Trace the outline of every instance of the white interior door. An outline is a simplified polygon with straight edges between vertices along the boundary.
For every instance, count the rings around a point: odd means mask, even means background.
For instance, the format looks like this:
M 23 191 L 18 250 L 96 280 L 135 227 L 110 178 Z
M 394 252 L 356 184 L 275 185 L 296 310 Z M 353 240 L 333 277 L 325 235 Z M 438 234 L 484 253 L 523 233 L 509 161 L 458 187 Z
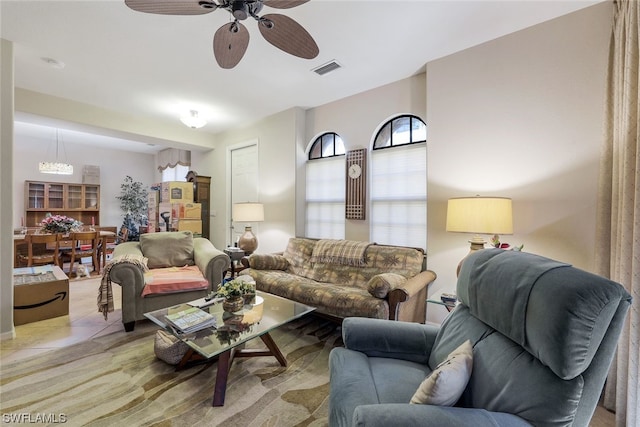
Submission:
M 232 219 L 232 207 L 234 203 L 243 202 L 259 202 L 258 175 L 258 148 L 257 141 L 253 141 L 245 144 L 239 144 L 230 148 L 229 152 L 230 162 L 229 175 L 230 189 L 230 194 L 228 208 L 228 217 Z M 232 247 L 239 237 L 244 231 L 245 223 L 236 223 L 232 221 L 230 233 L 230 243 Z M 250 224 L 255 234 L 257 230 L 258 223 Z

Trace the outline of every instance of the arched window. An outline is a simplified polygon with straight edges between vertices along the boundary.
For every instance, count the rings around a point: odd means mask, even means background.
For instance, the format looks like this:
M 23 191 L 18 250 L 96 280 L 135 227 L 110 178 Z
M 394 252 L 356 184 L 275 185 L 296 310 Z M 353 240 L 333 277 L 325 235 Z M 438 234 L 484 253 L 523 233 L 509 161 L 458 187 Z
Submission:
M 404 115 L 391 120 L 381 127 L 376 136 L 374 141 L 373 148 L 375 150 L 384 148 L 395 147 L 402 145 L 412 144 L 426 142 L 426 124 L 418 117 L 411 115 Z
M 411 115 L 403 115 L 388 121 L 380 129 L 374 139 L 371 160 L 371 176 L 370 197 L 371 201 L 370 230 L 370 240 L 379 243 L 426 248 L 427 236 L 427 191 L 426 124 L 418 117 Z
M 305 236 L 315 238 L 329 238 L 340 239 L 345 237 L 345 219 L 344 215 L 345 187 L 345 151 L 343 142 L 340 136 L 335 133 L 329 132 L 321 135 L 315 139 L 310 148 L 306 169 L 306 211 Z
M 332 132 L 328 132 L 317 137 L 313 143 L 309 152 L 309 160 L 344 155 L 345 151 L 344 144 L 340 136 Z

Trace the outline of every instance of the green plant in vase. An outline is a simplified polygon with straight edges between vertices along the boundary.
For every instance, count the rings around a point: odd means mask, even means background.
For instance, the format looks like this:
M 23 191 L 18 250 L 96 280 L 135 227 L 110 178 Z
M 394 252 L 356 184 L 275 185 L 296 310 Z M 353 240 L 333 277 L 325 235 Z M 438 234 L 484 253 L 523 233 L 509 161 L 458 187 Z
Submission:
M 240 311 L 244 305 L 245 301 L 244 299 L 245 295 L 255 295 L 255 283 L 237 279 L 233 279 L 221 285 L 217 291 L 216 296 L 225 298 L 223 305 L 224 310 L 230 312 Z

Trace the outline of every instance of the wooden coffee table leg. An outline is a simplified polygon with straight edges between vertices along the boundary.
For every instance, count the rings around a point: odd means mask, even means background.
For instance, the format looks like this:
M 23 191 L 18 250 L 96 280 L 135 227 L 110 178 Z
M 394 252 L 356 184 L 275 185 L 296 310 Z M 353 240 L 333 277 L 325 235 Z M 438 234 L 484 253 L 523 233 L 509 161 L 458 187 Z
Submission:
M 286 367 L 287 363 L 286 359 L 269 333 L 266 333 L 260 336 L 261 339 L 270 351 L 273 356 L 277 359 L 281 366 Z
M 269 333 L 259 336 L 266 346 L 268 350 L 233 348 L 222 353 L 218 357 L 216 378 L 212 406 L 217 407 L 224 406 L 228 375 L 235 357 L 254 357 L 273 356 L 277 359 L 281 366 L 286 367 L 287 363 L 286 359 Z
M 232 354 L 234 350 L 233 348 L 222 353 L 218 356 L 216 380 L 214 388 L 214 394 L 212 404 L 212 406 L 217 407 L 224 406 L 227 383 L 229 371 L 233 360 Z

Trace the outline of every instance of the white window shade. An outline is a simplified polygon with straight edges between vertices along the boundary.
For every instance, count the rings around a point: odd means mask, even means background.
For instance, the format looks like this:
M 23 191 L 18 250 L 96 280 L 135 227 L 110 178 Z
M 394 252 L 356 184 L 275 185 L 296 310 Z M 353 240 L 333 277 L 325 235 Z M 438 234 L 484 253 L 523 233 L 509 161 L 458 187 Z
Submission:
M 426 248 L 427 234 L 427 197 L 426 144 L 411 145 L 378 150 L 374 150 L 371 157 L 371 192 L 370 240 L 379 243 Z
M 332 157 L 332 158 L 312 160 L 307 162 L 306 167 L 306 225 L 305 233 L 306 237 L 340 239 L 345 237 L 345 218 L 344 214 L 345 186 L 345 157 Z
M 162 182 L 173 181 L 186 181 L 186 176 L 190 169 L 190 166 L 177 165 L 174 167 L 169 167 L 162 170 Z

